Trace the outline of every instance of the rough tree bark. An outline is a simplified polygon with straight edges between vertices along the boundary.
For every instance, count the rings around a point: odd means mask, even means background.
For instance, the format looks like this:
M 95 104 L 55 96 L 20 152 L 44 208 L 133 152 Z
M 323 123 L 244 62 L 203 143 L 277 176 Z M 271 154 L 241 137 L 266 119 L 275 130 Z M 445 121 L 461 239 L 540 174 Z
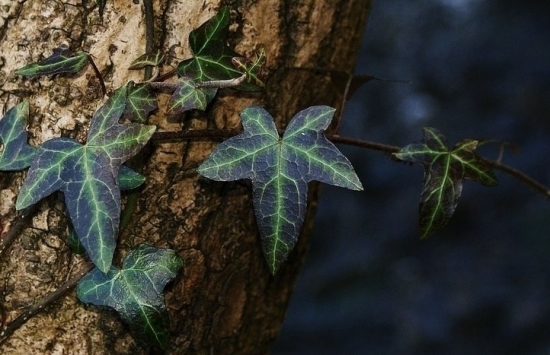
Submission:
M 120 236 L 115 263 L 134 245 L 142 242 L 176 249 L 185 261 L 182 275 L 168 287 L 166 299 L 171 318 L 171 337 L 170 354 L 265 354 L 278 332 L 304 255 L 317 189 L 311 188 L 312 201 L 302 236 L 295 251 L 276 276 L 271 277 L 263 259 L 250 197 L 250 186 L 246 183 L 219 183 L 200 178 L 194 170 L 217 143 L 211 141 L 153 142 L 145 154 L 147 159 L 142 171 L 147 177 L 147 184 L 140 193 L 137 208 L 128 226 Z M 190 56 L 187 39 L 189 32 L 214 15 L 221 5 L 229 5 L 232 11 L 231 41 L 237 52 L 251 56 L 261 44 L 266 49 L 270 79 L 266 93 L 261 95 L 242 95 L 227 90 L 219 96 L 205 118 L 199 117 L 168 121 L 161 111 L 151 119 L 162 130 L 217 128 L 238 128 L 240 124 L 238 113 L 249 104 L 263 104 L 272 113 L 281 127 L 299 110 L 314 104 L 338 106 L 341 98 L 325 73 L 292 68 L 324 68 L 351 72 L 370 5 L 370 0 L 217 0 L 189 1 L 154 1 L 154 46 L 183 59 Z M 94 1 L 0 0 L 0 106 L 5 110 L 23 99 L 29 100 L 31 106 L 30 143 L 37 145 L 52 137 L 62 135 L 84 140 L 91 113 L 104 101 L 98 82 L 90 69 L 78 77 L 63 76 L 24 80 L 13 74 L 14 70 L 49 55 L 54 48 L 65 41 L 72 49 L 90 52 L 103 75 L 110 93 L 130 80 L 139 81 L 143 73 L 127 71 L 130 62 L 146 51 L 143 4 L 136 0 L 108 0 L 104 17 L 100 18 Z M 81 257 L 72 255 L 67 246 L 67 224 L 62 195 L 56 193 L 43 201 L 28 226 L 0 258 L 0 301 L 4 325 L 67 280 L 83 261 Z M 73 290 L 29 320 L 1 345 L 1 354 L 145 354 L 151 351 L 129 334 L 113 312 L 79 304 Z M 24 173 L 0 173 L 0 231 L 8 231 L 16 218 L 14 203 Z

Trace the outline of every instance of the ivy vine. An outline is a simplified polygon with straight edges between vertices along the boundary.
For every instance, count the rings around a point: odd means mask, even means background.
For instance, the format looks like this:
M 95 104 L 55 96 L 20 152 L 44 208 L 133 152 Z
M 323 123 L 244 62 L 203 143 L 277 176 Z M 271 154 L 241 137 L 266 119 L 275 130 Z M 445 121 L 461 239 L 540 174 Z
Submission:
M 179 78 L 174 84 L 163 81 L 170 75 L 155 75 L 146 83 L 129 82 L 115 92 L 93 115 L 85 144 L 69 138 L 54 138 L 37 147 L 28 144 L 26 128 L 29 114 L 29 103 L 24 101 L 8 110 L 0 122 L 0 171 L 29 170 L 17 198 L 16 207 L 23 217 L 31 215 L 33 205 L 55 191 L 63 191 L 72 229 L 70 233 L 71 247 L 76 252 L 85 251 L 92 263 L 66 288 L 78 282 L 77 295 L 81 302 L 114 308 L 137 337 L 163 349 L 167 346 L 169 321 L 163 298 L 164 287 L 180 273 L 184 261 L 173 251 L 140 244 L 130 251 L 120 269 L 112 264 L 121 217 L 121 190 L 133 189 L 146 182 L 146 178 L 123 164 L 152 138 L 163 139 L 164 135 L 155 133 L 156 126 L 146 124 L 148 116 L 158 108 L 156 92 L 168 90 L 172 95 L 165 112 L 176 115 L 189 110 L 205 110 L 221 88 L 229 87 L 246 91 L 264 90 L 266 74 L 264 50 L 259 50 L 255 58 L 243 57 L 228 46 L 229 8 L 222 8 L 215 16 L 189 34 L 189 42 L 194 56 L 179 63 L 175 72 Z M 275 274 L 297 242 L 306 211 L 308 183 L 314 180 L 354 190 L 364 189 L 351 164 L 333 143 L 344 143 L 391 153 L 394 160 L 423 164 L 425 172 L 420 201 L 420 236 L 425 238 L 444 227 L 452 216 L 460 197 L 464 180 L 471 179 L 488 186 L 497 186 L 494 168 L 508 173 L 540 191 L 546 196 L 550 194 L 547 188 L 514 169 L 477 155 L 476 150 L 481 141 L 466 139 L 449 150 L 444 135 L 435 128 L 424 128 L 424 140 L 401 148 L 332 135 L 327 137 L 324 132 L 332 121 L 335 109 L 325 106 L 314 106 L 297 113 L 284 132 L 279 132 L 271 115 L 262 107 L 250 106 L 241 113 L 243 131 L 201 132 L 203 137 L 220 135 L 226 138 L 196 170 L 206 178 L 222 181 L 252 179 L 254 209 L 264 254 L 270 273 Z M 17 74 L 27 77 L 80 72 L 89 63 L 99 72 L 87 53 L 71 53 L 63 46 L 53 50 L 53 54 L 45 59 L 18 69 Z M 130 69 L 157 68 L 165 59 L 163 52 L 145 53 L 134 61 Z M 0 335 L 2 341 L 31 315 L 41 309 L 42 305 L 31 309 L 8 325 Z M 357 84 L 373 79 L 348 76 L 344 100 Z M 22 227 L 14 226 L 2 241 L 1 253 Z M 104 11 L 106 1 L 97 1 L 100 13 Z M 57 294 L 46 297 L 44 302 L 54 300 Z

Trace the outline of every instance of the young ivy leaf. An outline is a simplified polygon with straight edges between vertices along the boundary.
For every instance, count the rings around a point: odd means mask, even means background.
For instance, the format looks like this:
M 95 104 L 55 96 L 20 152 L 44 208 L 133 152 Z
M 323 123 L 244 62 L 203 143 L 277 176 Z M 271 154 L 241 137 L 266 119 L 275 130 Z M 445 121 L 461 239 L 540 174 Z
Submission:
M 151 66 L 156 67 L 163 63 L 165 59 L 165 55 L 162 52 L 158 51 L 155 53 L 147 53 L 140 56 L 133 61 L 128 69 L 133 70 L 142 69 L 147 66 Z
M 157 99 L 151 88 L 149 83 L 142 83 L 136 84 L 131 80 L 127 85 L 127 98 L 126 107 L 123 116 L 131 121 L 142 123 L 146 122 L 149 115 L 154 111 L 158 109 Z
M 464 180 L 471 179 L 487 186 L 495 186 L 499 183 L 491 168 L 484 163 L 475 152 L 479 142 L 475 140 L 465 140 L 456 144 L 453 149 L 449 150 L 445 137 L 435 128 L 425 127 L 423 142 L 408 145 L 393 155 L 400 160 L 419 163 L 423 165 L 425 170 L 423 185 L 420 200 L 420 232 L 421 238 L 426 238 L 445 226 L 454 212 L 461 194 Z
M 236 57 L 232 58 L 232 63 L 236 69 L 242 72 L 247 74 L 246 78 L 246 82 L 253 84 L 259 87 L 265 87 L 265 81 L 267 76 L 267 72 L 265 67 L 266 59 L 265 49 L 262 48 L 258 51 L 256 60 L 253 61 L 247 58 L 243 57 Z
M 182 259 L 173 250 L 156 248 L 145 245 L 140 245 L 128 254 L 120 270 L 112 266 L 106 274 L 96 268 L 83 278 L 82 278 L 77 287 L 77 296 L 82 302 L 100 306 L 107 306 L 115 309 L 124 321 L 140 339 L 145 340 L 148 344 L 166 348 L 168 337 L 169 320 L 163 297 L 163 290 L 168 282 L 176 277 L 183 265 Z
M 29 105 L 27 101 L 23 102 L 11 108 L 0 121 L 0 170 L 7 171 L 12 171 L 21 170 L 29 167 L 36 152 L 36 148 L 31 146 L 27 142 L 27 135 L 26 128 L 29 112 Z
M 142 175 L 136 172 L 127 166 L 125 165 L 121 165 L 118 174 L 118 182 L 120 190 L 129 190 L 137 188 L 145 182 L 145 177 Z
M 35 203 L 58 189 L 63 192 L 71 221 L 82 244 L 94 264 L 103 272 L 107 272 L 110 268 L 115 247 L 119 224 L 121 204 L 118 180 L 120 165 L 138 152 L 147 142 L 155 130 L 155 126 L 146 126 L 138 124 L 117 124 L 125 108 L 127 86 L 116 91 L 113 96 L 94 114 L 88 136 L 87 144 L 83 145 L 76 141 L 68 138 L 55 138 L 46 142 L 39 147 L 17 199 L 16 209 L 21 210 Z
M 50 75 L 64 73 L 70 73 L 72 74 L 77 73 L 83 69 L 88 63 L 89 57 L 87 53 L 81 52 L 74 54 L 65 46 L 61 46 L 54 49 L 52 55 L 37 63 L 30 64 L 15 71 L 16 74 L 28 77 L 44 75 Z
M 198 28 L 192 31 L 189 36 L 190 46 L 194 54 L 193 58 L 180 62 L 177 68 L 177 72 L 179 76 L 188 76 L 196 82 L 227 80 L 239 78 L 243 73 L 235 68 L 232 62 L 233 58 L 241 56 L 228 47 L 226 43 L 228 35 L 229 23 L 229 9 L 223 6 L 218 13 Z M 245 82 L 235 88 L 242 90 L 255 91 L 260 87 L 251 83 Z
M 185 77 L 181 77 L 178 81 L 176 89 L 172 95 L 169 105 L 168 113 L 171 115 L 175 115 L 187 111 L 194 109 L 205 110 L 208 104 L 215 96 L 217 92 L 217 88 L 205 88 L 197 87 L 192 79 Z
M 294 246 L 299 235 L 306 211 L 308 181 L 314 180 L 355 190 L 362 190 L 362 186 L 349 161 L 323 134 L 330 122 L 335 110 L 327 106 L 313 106 L 298 113 L 289 124 L 284 135 L 280 139 L 273 119 L 265 109 L 258 107 L 248 107 L 241 114 L 244 133 L 222 142 L 198 169 L 199 173 L 208 178 L 220 181 L 230 181 L 240 179 L 251 179 L 253 186 L 253 200 L 255 212 L 261 236 L 264 254 L 271 272 L 275 274 Z

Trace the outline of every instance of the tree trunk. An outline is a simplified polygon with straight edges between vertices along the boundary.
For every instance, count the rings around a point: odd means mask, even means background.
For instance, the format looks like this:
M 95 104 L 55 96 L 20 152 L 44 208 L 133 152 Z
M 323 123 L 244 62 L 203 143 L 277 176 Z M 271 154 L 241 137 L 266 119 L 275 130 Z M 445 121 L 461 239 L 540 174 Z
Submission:
M 167 354 L 265 354 L 278 333 L 305 251 L 318 189 L 311 184 L 309 210 L 303 233 L 294 252 L 276 276 L 271 276 L 263 258 L 252 207 L 250 186 L 247 182 L 221 183 L 201 178 L 194 170 L 218 142 L 212 141 L 156 142 L 150 143 L 142 170 L 147 179 L 130 222 L 120 236 L 114 263 L 118 265 L 131 246 L 141 243 L 176 249 L 185 262 L 180 278 L 167 287 L 166 302 L 171 318 L 171 341 Z M 154 45 L 182 60 L 191 56 L 187 40 L 189 32 L 214 15 L 221 5 L 229 5 L 232 14 L 231 44 L 239 53 L 251 56 L 260 45 L 265 48 L 268 60 L 269 79 L 266 94 L 250 95 L 227 90 L 219 96 L 204 117 L 169 120 L 160 112 L 150 119 L 161 130 L 175 131 L 184 128 L 240 128 L 239 112 L 250 104 L 262 104 L 271 112 L 281 128 L 299 110 L 315 104 L 339 105 L 342 96 L 334 89 L 326 72 L 294 68 L 334 69 L 346 72 L 352 71 L 370 4 L 370 0 L 285 0 L 169 1 L 154 1 Z M 52 49 L 65 42 L 74 50 L 83 50 L 91 54 L 103 74 L 109 93 L 131 80 L 143 80 L 141 71 L 127 71 L 130 62 L 146 51 L 146 29 L 143 5 L 136 0 L 108 0 L 102 20 L 94 1 L 6 0 L 0 6 L 0 103 L 5 110 L 23 99 L 29 100 L 31 111 L 29 126 L 31 144 L 37 145 L 55 136 L 69 136 L 84 142 L 90 116 L 104 100 L 96 77 L 90 69 L 77 77 L 64 75 L 24 80 L 14 74 L 14 70 L 51 54 Z M 83 261 L 83 257 L 72 255 L 67 245 L 67 222 L 62 195 L 54 194 L 41 202 L 29 225 L 0 258 L 0 301 L 4 315 L 4 325 L 67 280 Z M 146 354 L 152 351 L 131 336 L 112 311 L 81 304 L 72 291 L 30 319 L 0 346 L 1 354 Z M 25 173 L 1 173 L 0 178 L 0 231 L 8 231 L 15 222 L 15 198 Z M 160 95 L 161 104 L 168 96 Z

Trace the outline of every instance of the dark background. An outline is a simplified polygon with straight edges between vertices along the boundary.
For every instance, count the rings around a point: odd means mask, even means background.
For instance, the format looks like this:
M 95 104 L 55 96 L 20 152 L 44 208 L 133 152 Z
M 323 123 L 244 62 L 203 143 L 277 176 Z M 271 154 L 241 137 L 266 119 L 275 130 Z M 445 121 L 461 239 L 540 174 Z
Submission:
M 325 185 L 321 198 L 310 249 L 279 339 L 272 348 L 272 355 L 383 354 L 550 354 L 550 207 L 544 197 L 499 171 L 500 187 L 487 188 L 468 180 L 454 217 L 446 228 L 427 241 L 418 240 L 418 203 L 423 173 L 423 167 L 394 163 L 381 153 L 340 145 L 340 149 L 351 159 L 365 187 L 363 194 Z M 355 73 L 411 81 L 407 84 L 371 81 L 357 92 L 347 106 L 341 134 L 367 140 L 402 146 L 421 139 L 423 126 L 431 126 L 443 131 L 451 145 L 464 138 L 493 138 L 512 142 L 521 148 L 519 153 L 505 152 L 503 162 L 524 171 L 544 184 L 550 184 L 550 1 L 462 0 L 374 0 Z M 497 144 L 479 150 L 487 157 L 496 158 L 500 152 Z

